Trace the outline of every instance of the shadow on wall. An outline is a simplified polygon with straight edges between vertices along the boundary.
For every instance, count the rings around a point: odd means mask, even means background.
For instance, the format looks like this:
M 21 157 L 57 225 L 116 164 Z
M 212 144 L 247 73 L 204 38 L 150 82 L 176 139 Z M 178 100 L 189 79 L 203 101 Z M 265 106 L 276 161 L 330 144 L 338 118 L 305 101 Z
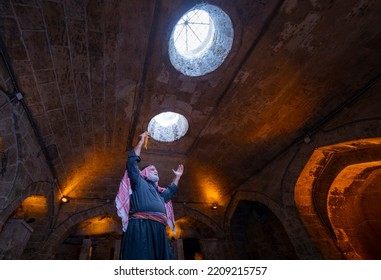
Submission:
M 278 260 L 289 259 L 287 260 L 299 259 L 289 238 L 282 224 L 275 214 L 265 205 L 258 202 L 241 200 L 238 205 L 232 218 L 230 224 L 232 240 L 234 247 L 233 259 L 258 259 L 265 260 L 267 259 Z

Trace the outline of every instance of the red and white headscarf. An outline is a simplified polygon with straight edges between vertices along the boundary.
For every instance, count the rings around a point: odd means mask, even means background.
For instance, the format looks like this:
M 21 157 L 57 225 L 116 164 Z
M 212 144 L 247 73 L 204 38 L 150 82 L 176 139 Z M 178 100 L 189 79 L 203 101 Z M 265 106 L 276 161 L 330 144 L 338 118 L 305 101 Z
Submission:
M 117 214 L 122 220 L 122 228 L 125 233 L 127 229 L 129 219 L 130 201 L 130 196 L 132 193 L 132 189 L 130 181 L 127 170 L 126 170 L 122 179 L 120 183 L 119 189 L 115 201 L 115 205 L 117 209 Z M 165 203 L 166 212 L 167 216 L 167 223 L 170 227 L 172 231 L 176 234 L 174 222 L 174 215 L 173 206 L 171 200 L 170 200 Z M 148 175 L 148 171 L 147 167 L 140 171 L 140 175 L 145 179 L 146 179 Z M 157 182 L 154 183 L 158 188 L 158 192 L 163 192 L 166 188 L 159 187 Z

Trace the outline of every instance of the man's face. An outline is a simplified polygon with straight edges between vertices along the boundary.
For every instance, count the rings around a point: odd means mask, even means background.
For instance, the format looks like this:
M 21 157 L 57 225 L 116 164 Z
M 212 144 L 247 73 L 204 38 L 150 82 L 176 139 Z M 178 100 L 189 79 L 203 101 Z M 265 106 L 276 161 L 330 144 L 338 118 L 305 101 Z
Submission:
M 154 168 L 156 167 L 152 165 L 147 167 L 147 180 L 151 181 L 152 182 L 157 182 L 159 179 L 158 172 L 156 168 Z

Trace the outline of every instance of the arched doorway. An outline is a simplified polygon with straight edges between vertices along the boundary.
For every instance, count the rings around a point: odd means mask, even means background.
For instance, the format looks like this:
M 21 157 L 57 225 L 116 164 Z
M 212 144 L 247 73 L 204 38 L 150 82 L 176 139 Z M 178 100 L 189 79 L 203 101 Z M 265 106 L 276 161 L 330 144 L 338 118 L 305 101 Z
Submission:
M 230 225 L 232 242 L 234 246 L 234 258 L 239 259 L 298 259 L 293 246 L 282 224 L 276 215 L 265 205 L 259 202 L 242 200 L 240 200 L 232 217 Z
M 379 259 L 381 246 L 380 207 L 379 201 L 381 194 L 379 184 L 381 165 L 381 138 L 370 138 L 350 141 L 321 147 L 315 150 L 300 175 L 295 187 L 295 202 L 301 217 L 307 229 L 326 259 Z

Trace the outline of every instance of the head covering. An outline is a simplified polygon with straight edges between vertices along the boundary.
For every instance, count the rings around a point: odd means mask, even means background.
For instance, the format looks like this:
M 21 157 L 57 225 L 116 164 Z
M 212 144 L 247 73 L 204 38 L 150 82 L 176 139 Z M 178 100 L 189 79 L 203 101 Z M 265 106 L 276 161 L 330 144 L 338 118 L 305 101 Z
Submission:
M 149 176 L 149 172 L 148 167 L 154 167 L 156 169 L 154 166 L 155 165 L 147 165 L 145 166 L 141 169 L 140 174 L 144 179 L 146 179 L 155 185 L 156 187 L 160 187 L 158 185 L 158 180 L 154 182 L 151 182 L 152 181 L 147 179 Z
M 132 190 L 130 180 L 126 169 L 124 175 L 120 183 L 119 189 L 115 201 L 115 205 L 117 209 L 117 214 L 122 220 L 122 228 L 124 232 L 127 230 L 129 214 L 130 206 L 130 195 L 132 194 Z M 165 206 L 167 214 L 167 223 L 170 227 L 174 234 L 176 234 L 174 223 L 174 215 L 173 206 L 171 200 L 165 202 Z M 140 171 L 140 175 L 145 179 L 148 175 L 148 169 L 147 169 L 150 165 L 145 167 Z M 158 186 L 158 182 L 153 183 L 158 187 L 158 191 L 162 193 L 165 189 Z
M 141 172 L 145 171 L 146 168 L 150 166 L 153 166 L 151 165 L 147 165 L 143 166 L 143 168 L 141 170 Z

